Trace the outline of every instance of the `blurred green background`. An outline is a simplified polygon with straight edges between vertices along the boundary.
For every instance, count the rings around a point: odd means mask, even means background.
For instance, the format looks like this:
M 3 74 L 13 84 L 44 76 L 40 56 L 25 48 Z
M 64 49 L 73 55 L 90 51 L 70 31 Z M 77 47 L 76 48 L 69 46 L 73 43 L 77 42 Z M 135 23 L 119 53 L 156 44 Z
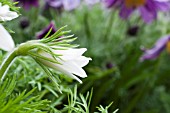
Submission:
M 93 94 L 90 107 L 90 113 L 96 112 L 96 106 L 102 105 L 106 106 L 113 102 L 109 109 L 110 112 L 118 108 L 119 109 L 118 113 L 170 113 L 170 66 L 169 68 L 170 60 L 169 53 L 165 50 L 156 60 L 149 60 L 142 62 L 138 60 L 143 53 L 141 47 L 151 48 L 154 44 L 156 40 L 170 32 L 169 23 L 170 25 L 169 14 L 160 14 L 157 20 L 147 25 L 134 14 L 130 20 L 121 20 L 117 10 L 109 9 L 104 8 L 100 3 L 93 6 L 82 5 L 78 8 L 72 11 L 57 11 L 53 9 L 45 10 L 42 2 L 41 7 L 35 8 L 31 8 L 29 11 L 21 9 L 21 15 L 19 18 L 4 24 L 16 33 L 11 34 L 17 45 L 28 40 L 36 39 L 36 34 L 48 25 L 52 21 L 54 21 L 57 29 L 65 25 L 68 25 L 67 29 L 72 31 L 78 38 L 74 43 L 79 45 L 88 49 L 84 56 L 92 57 L 92 61 L 84 68 L 86 70 L 88 77 L 82 80 L 84 84 L 80 84 L 72 80 L 61 75 L 59 76 L 60 80 L 58 81 L 63 93 L 61 95 L 39 66 L 29 57 L 19 58 L 17 60 L 10 69 L 8 76 L 13 76 L 13 69 L 18 79 L 14 92 L 20 92 L 26 89 L 28 91 L 37 86 L 37 88 L 34 93 L 40 95 L 39 99 L 49 99 L 53 103 L 50 105 L 59 110 L 63 108 L 63 104 L 67 104 L 67 96 L 66 92 L 68 87 L 73 89 L 76 83 L 78 88 L 78 93 L 85 94 L 93 88 Z M 25 28 L 21 27 L 22 21 L 24 20 L 28 21 L 28 26 Z M 138 30 L 131 30 L 135 27 Z M 2 62 L 3 55 L 1 55 L 1 60 Z M 58 103 L 56 105 L 56 99 Z

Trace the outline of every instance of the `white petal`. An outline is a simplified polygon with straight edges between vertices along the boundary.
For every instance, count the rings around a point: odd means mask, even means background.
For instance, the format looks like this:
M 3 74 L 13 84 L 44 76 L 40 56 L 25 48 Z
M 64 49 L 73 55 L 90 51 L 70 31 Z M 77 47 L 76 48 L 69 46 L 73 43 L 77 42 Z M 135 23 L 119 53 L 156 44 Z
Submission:
M 0 25 L 0 48 L 6 51 L 10 51 L 15 47 L 14 42 L 11 36 L 1 24 Z
M 18 17 L 18 14 L 16 12 L 12 11 L 11 12 L 8 5 L 1 6 L 3 5 L 1 3 L 0 5 L 0 21 L 8 21 Z
M 62 56 L 61 57 L 63 60 L 67 60 L 74 59 L 82 55 L 87 49 L 85 48 L 80 48 L 78 49 L 74 49 L 60 50 L 55 50 L 54 52 L 57 54 L 61 54 Z
M 68 49 L 64 50 L 54 50 L 54 52 L 59 53 L 60 55 L 60 52 L 63 56 L 66 55 L 66 56 L 69 55 L 80 56 L 86 51 L 88 50 L 85 48 L 77 48 L 79 49 L 70 48 Z
M 64 74 L 69 77 L 74 79 L 81 83 L 83 82 L 77 77 L 68 71 L 67 71 L 65 67 L 64 69 L 61 65 L 52 63 L 44 60 L 41 60 L 42 63 L 47 66 L 60 72 Z
M 56 70 L 60 70 L 60 72 L 66 75 L 71 78 L 76 80 L 81 83 L 83 82 L 77 77 L 71 73 L 68 72 L 62 68 L 60 68 L 56 66 L 54 66 L 58 69 Z
M 79 78 L 74 75 L 70 73 L 64 73 L 67 75 L 71 78 L 75 79 L 76 80 L 80 83 L 82 84 L 82 82 Z
M 89 60 L 91 60 L 91 58 L 88 58 L 81 55 L 88 49 L 84 48 L 79 48 L 81 49 L 73 49 L 59 50 L 55 50 L 53 51 L 57 54 L 63 55 L 61 57 L 60 55 L 61 59 L 57 58 L 57 61 L 61 63 L 62 64 L 56 64 L 48 61 L 42 60 L 41 60 L 43 64 L 44 64 L 49 67 L 61 72 L 79 81 L 80 83 L 80 79 L 78 77 L 74 76 L 74 74 L 78 76 L 83 78 L 87 77 L 87 76 L 86 72 L 81 68 L 83 67 L 89 63 Z M 39 54 L 47 58 L 52 59 L 54 58 L 49 54 L 45 52 L 41 51 L 39 51 Z
M 83 78 L 87 77 L 87 75 L 85 71 L 78 65 L 75 63 L 71 61 L 67 61 L 69 62 L 60 62 L 63 64 L 61 65 L 58 64 L 57 66 L 63 68 L 67 71 L 74 74 Z
M 73 60 L 75 63 L 81 67 L 82 67 L 86 66 L 89 62 L 89 61 L 93 59 L 89 58 L 88 58 L 84 56 L 81 56 Z

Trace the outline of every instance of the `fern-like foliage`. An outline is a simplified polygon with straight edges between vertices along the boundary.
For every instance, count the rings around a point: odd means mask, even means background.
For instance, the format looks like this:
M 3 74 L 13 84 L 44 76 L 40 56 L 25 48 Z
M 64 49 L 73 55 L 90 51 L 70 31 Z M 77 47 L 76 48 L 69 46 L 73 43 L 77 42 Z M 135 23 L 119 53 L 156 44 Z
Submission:
M 26 92 L 26 90 L 21 93 L 17 94 L 13 94 L 16 83 L 16 81 L 15 77 L 12 79 L 8 79 L 3 82 L 0 83 L 0 109 L 0 113 L 46 113 L 47 111 L 46 107 L 47 109 L 49 102 L 50 101 L 44 100 L 36 100 L 37 96 L 34 96 L 32 95 L 34 91 L 37 88 L 35 88 L 28 92 Z

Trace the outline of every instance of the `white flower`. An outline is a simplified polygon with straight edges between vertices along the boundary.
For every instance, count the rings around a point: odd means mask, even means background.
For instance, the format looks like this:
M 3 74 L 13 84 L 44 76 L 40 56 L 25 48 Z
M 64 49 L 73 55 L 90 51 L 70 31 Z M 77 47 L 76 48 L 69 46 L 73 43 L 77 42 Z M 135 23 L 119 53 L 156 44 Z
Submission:
M 6 51 L 10 51 L 15 47 L 14 42 L 11 36 L 1 24 L 0 25 L 0 49 L 2 49 Z
M 6 5 L 2 6 L 2 3 L 0 3 L 0 21 L 8 21 L 18 17 L 18 14 L 16 12 L 12 11 L 11 12 L 8 5 Z
M 79 79 L 79 78 L 74 75 L 76 75 L 83 78 L 87 77 L 87 76 L 86 72 L 81 68 L 83 67 L 89 63 L 89 60 L 91 60 L 91 58 L 87 58 L 87 57 L 81 55 L 88 49 L 84 48 L 76 48 L 78 49 L 74 48 L 75 49 L 71 48 L 68 48 L 70 49 L 62 50 L 54 50 L 55 53 L 63 56 L 60 56 L 60 58 L 57 58 L 57 60 L 60 64 L 50 62 L 45 60 L 41 60 L 43 64 L 44 64 L 49 67 L 59 71 L 64 74 L 74 79 L 75 79 L 81 83 L 83 82 Z M 45 56 L 47 58 L 53 59 L 54 58 L 50 55 L 44 52 L 40 52 L 40 55 Z

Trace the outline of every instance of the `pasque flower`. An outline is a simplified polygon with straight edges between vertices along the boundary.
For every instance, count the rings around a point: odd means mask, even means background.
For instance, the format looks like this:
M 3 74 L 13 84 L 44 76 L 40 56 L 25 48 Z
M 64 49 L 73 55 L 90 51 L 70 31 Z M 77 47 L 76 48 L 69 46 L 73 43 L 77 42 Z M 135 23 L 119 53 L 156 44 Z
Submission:
M 23 6 L 24 9 L 29 10 L 31 8 L 29 7 L 35 6 L 33 7 L 38 7 L 39 5 L 39 0 L 14 0 L 15 2 L 19 2 L 19 5 Z
M 70 42 L 71 42 L 77 38 L 70 38 L 74 36 L 75 35 L 64 36 L 64 34 L 70 32 L 70 31 L 61 32 L 62 27 L 61 29 L 58 29 L 56 33 L 55 33 L 49 37 L 44 37 L 46 38 L 41 39 L 41 42 L 47 44 L 45 45 L 50 45 L 50 47 L 45 49 L 44 51 L 44 48 L 39 51 L 38 50 L 38 55 L 42 57 L 36 58 L 41 64 L 42 64 L 51 68 L 55 70 L 57 70 L 70 77 L 74 79 L 75 79 L 81 83 L 83 82 L 76 76 L 83 77 L 81 78 L 87 77 L 86 73 L 85 72 L 82 68 L 90 62 L 88 61 L 92 59 L 87 57 L 83 56 L 83 54 L 86 50 L 86 48 L 75 48 L 74 46 L 67 44 Z M 54 36 L 56 36 L 59 38 L 54 38 Z M 59 37 L 62 36 L 62 38 Z M 33 56 L 34 58 L 34 53 Z M 48 34 L 50 34 L 49 32 Z M 35 56 L 37 56 L 36 54 Z
M 56 70 L 58 70 L 64 74 L 74 79 L 75 79 L 81 83 L 83 82 L 79 79 L 79 78 L 74 75 L 76 75 L 83 78 L 87 77 L 87 76 L 86 72 L 81 68 L 88 64 L 91 59 L 83 56 L 81 55 L 88 49 L 84 48 L 67 48 L 57 47 L 61 49 L 62 50 L 54 50 L 53 52 L 59 55 L 62 55 L 58 58 L 55 59 L 59 62 L 57 63 L 53 63 L 45 60 L 41 60 L 42 63 L 47 66 Z M 51 55 L 44 52 L 40 52 L 39 54 L 46 57 L 47 58 L 53 59 L 54 61 L 54 59 Z
M 39 40 L 34 40 L 26 42 L 21 44 L 12 51 L 11 53 L 2 64 L 1 68 L 0 69 L 0 76 L 2 81 L 5 76 L 7 66 L 9 66 L 13 59 L 18 56 L 30 56 L 38 63 L 43 67 L 43 69 L 47 68 L 51 68 L 56 70 L 74 79 L 75 79 L 81 83 L 83 82 L 76 76 L 82 77 L 83 78 L 88 76 L 86 75 L 85 71 L 81 68 L 88 64 L 91 59 L 86 57 L 82 55 L 86 50 L 86 48 L 76 48 L 76 45 L 70 45 L 69 43 L 75 40 L 77 38 L 71 38 L 75 35 L 64 36 L 69 33 L 71 32 L 69 31 L 64 31 L 62 30 L 66 27 L 63 27 L 59 29 L 53 35 L 49 36 L 46 36 L 50 34 L 50 30 L 47 34 L 43 39 Z M 58 38 L 61 36 L 62 36 L 62 38 Z M 8 46 L 7 44 L 3 46 Z M 6 49 L 6 48 L 2 46 L 2 47 Z M 7 64 L 5 63 L 6 61 L 7 63 Z
M 48 58 L 52 60 L 55 60 L 59 63 L 54 63 L 47 60 L 42 60 L 41 58 L 40 62 L 47 66 L 56 70 L 58 70 L 63 73 L 74 79 L 75 79 L 81 83 L 82 83 L 80 79 L 79 78 L 74 75 L 76 75 L 83 78 L 87 76 L 85 72 L 82 68 L 83 67 L 88 64 L 89 60 L 92 60 L 89 58 L 87 58 L 81 55 L 88 49 L 84 48 L 69 48 L 58 46 L 56 46 L 54 47 L 59 49 L 57 50 L 53 49 L 52 52 L 60 56 L 59 58 L 54 59 L 51 54 L 45 52 L 39 51 L 38 53 L 44 57 Z M 37 38 L 40 39 L 44 38 L 46 35 L 50 36 L 54 34 L 57 31 L 55 27 L 54 22 L 51 22 L 48 26 L 38 33 L 37 34 Z M 49 30 L 50 32 L 48 35 Z M 60 43 L 60 42 L 61 41 L 57 42 Z M 51 31 L 50 30 L 51 28 Z M 64 39 L 64 36 L 63 37 Z M 62 42 L 62 39 L 61 40 Z
M 109 8 L 114 6 L 119 7 L 120 7 L 120 17 L 125 18 L 123 19 L 127 19 L 134 11 L 138 10 L 143 20 L 147 23 L 151 22 L 158 17 L 157 16 L 158 11 L 169 11 L 170 9 L 170 1 L 168 0 L 104 0 L 106 5 Z
M 160 54 L 161 52 L 167 48 L 168 52 L 170 52 L 170 36 L 165 36 L 163 37 L 158 40 L 157 41 L 154 46 L 153 48 L 149 49 L 142 50 L 144 51 L 144 54 L 141 56 L 140 61 L 148 60 L 157 58 Z
M 11 12 L 8 5 L 3 5 L 3 7 L 1 2 L 0 4 L 0 21 L 8 21 L 18 17 L 18 14 L 16 12 L 12 11 Z

